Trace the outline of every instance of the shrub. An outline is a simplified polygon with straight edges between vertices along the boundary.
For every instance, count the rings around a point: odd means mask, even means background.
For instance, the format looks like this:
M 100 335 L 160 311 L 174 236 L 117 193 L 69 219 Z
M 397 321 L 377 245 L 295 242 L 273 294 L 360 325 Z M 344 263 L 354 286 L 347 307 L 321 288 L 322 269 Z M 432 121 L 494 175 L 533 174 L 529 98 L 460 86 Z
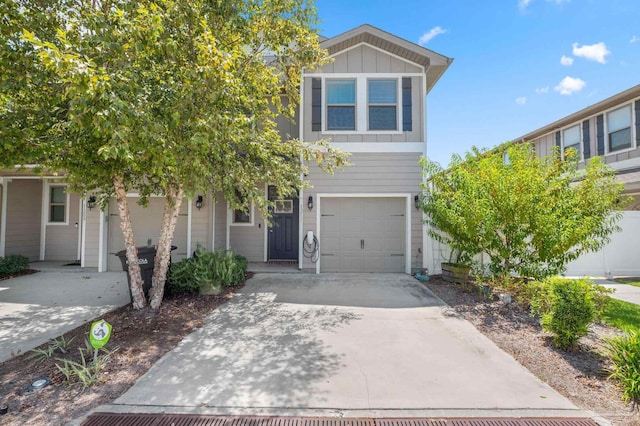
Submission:
M 0 275 L 9 275 L 13 274 L 29 269 L 29 260 L 26 256 L 18 255 L 10 255 L 0 259 Z
M 578 342 L 579 338 L 587 334 L 589 325 L 596 319 L 603 310 L 603 306 L 606 302 L 608 290 L 600 286 L 595 285 L 590 280 L 582 279 L 569 279 L 557 277 L 550 277 L 541 282 L 531 283 L 534 287 L 532 292 L 531 313 L 540 315 L 543 330 L 553 333 L 555 345 L 563 350 L 573 347 Z
M 177 293 L 182 292 L 197 291 L 201 289 L 215 292 L 220 290 L 224 287 L 230 286 L 238 284 L 243 281 L 248 264 L 247 259 L 230 251 L 224 251 L 208 252 L 198 249 L 193 258 L 185 259 L 173 265 L 170 270 L 169 279 L 171 290 Z
M 604 349 L 606 353 L 611 359 L 613 364 L 609 378 L 613 379 L 621 385 L 623 393 L 623 399 L 627 402 L 631 402 L 634 406 L 640 404 L 640 333 L 634 330 L 627 330 L 624 336 L 618 336 L 605 339 L 604 344 Z

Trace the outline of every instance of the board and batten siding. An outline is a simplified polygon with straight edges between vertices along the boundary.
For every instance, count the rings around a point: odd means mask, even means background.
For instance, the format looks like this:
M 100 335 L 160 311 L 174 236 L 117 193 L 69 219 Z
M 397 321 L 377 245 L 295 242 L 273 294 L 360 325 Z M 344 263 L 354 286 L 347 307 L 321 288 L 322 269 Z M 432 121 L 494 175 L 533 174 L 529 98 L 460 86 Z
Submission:
M 7 203 L 5 249 L 5 255 L 24 255 L 31 261 L 37 261 L 40 257 L 40 245 L 42 210 L 42 190 L 43 182 L 38 179 L 15 179 L 5 184 L 7 193 Z
M 199 193 L 192 199 L 185 199 L 183 203 L 191 203 L 191 243 L 190 252 L 186 254 L 189 258 L 197 248 L 199 246 L 206 251 L 211 250 L 210 241 L 211 241 L 212 231 L 213 211 L 212 200 L 209 194 Z M 203 206 L 200 210 L 195 207 L 197 195 L 203 195 Z
M 265 224 L 261 214 L 254 205 L 254 218 L 253 225 L 241 226 L 229 225 L 230 239 L 230 250 L 245 257 L 250 262 L 264 262 L 264 230 Z M 224 201 L 224 211 L 227 212 L 226 203 Z
M 310 165 L 310 171 L 306 179 L 310 182 L 312 188 L 306 188 L 304 194 L 305 200 L 310 194 L 317 201 L 317 194 L 386 194 L 410 194 L 411 234 L 411 253 L 409 253 L 412 269 L 422 267 L 422 255 L 418 253 L 418 248 L 422 249 L 422 214 L 415 208 L 413 197 L 419 192 L 422 179 L 421 170 L 419 163 L 421 153 L 353 153 L 350 159 L 351 166 L 346 167 L 341 171 L 336 171 L 334 175 L 326 174 L 313 164 Z M 318 233 L 317 222 L 317 208 L 321 208 L 322 200 L 313 207 L 313 211 L 309 211 L 303 202 L 303 236 L 311 229 L 317 237 Z M 308 258 L 304 258 L 303 269 L 308 272 L 315 272 L 315 265 Z
M 215 209 L 214 250 L 226 250 L 226 235 L 227 213 L 227 204 L 221 192 L 217 192 L 215 196 L 216 205 Z
M 99 250 L 100 220 L 100 207 L 96 206 L 90 210 L 86 207 L 85 212 L 85 241 L 83 257 L 84 255 L 84 267 L 97 268 L 99 263 Z
M 312 94 L 312 77 L 304 77 L 303 99 L 305 103 L 304 112 L 304 141 L 310 141 L 328 139 L 334 142 L 424 142 L 424 112 L 423 77 L 411 76 L 412 126 L 412 131 L 404 131 L 399 134 L 370 133 L 346 134 L 325 133 L 321 131 L 312 131 L 312 110 L 311 106 Z M 324 66 L 313 73 L 322 73 L 330 78 L 332 73 L 349 74 L 370 74 L 374 78 L 376 73 L 395 73 L 400 80 L 405 73 L 422 73 L 421 69 L 415 65 L 368 46 L 362 45 L 334 56 L 333 62 Z M 401 89 L 398 93 L 398 108 L 402 111 L 402 92 Z M 326 101 L 322 98 L 322 107 L 326 113 Z M 398 126 L 402 127 L 402 120 L 399 120 Z
M 80 222 L 80 217 L 79 208 L 80 198 L 78 194 L 74 193 L 70 193 L 68 199 L 68 205 L 66 205 L 68 222 L 65 224 L 47 224 L 45 227 L 46 232 L 45 241 L 45 255 L 44 259 L 48 261 L 71 261 L 78 260 L 78 249 Z

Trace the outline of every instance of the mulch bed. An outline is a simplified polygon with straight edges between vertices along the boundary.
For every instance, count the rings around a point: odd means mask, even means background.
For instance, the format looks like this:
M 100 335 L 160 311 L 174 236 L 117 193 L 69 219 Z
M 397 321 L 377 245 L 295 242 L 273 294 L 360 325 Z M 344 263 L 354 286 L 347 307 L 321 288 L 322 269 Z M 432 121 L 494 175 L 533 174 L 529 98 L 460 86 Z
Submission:
M 462 317 L 470 322 L 481 332 L 535 375 L 582 409 L 596 413 L 616 425 L 629 426 L 640 426 L 640 411 L 631 412 L 631 406 L 622 402 L 620 391 L 612 381 L 607 380 L 606 370 L 609 366 L 609 360 L 601 354 L 600 346 L 601 338 L 621 333 L 616 328 L 601 324 L 594 324 L 590 329 L 590 333 L 582 338 L 578 347 L 570 351 L 557 350 L 553 345 L 550 335 L 542 331 L 538 320 L 530 316 L 528 308 L 516 303 L 506 305 L 496 300 L 484 300 L 478 288 L 471 285 L 462 286 L 445 282 L 438 276 L 433 276 L 425 285 L 449 305 Z
M 178 295 L 167 297 L 157 312 L 149 311 L 133 311 L 130 304 L 101 317 L 113 326 L 112 336 L 106 349 L 117 348 L 103 371 L 99 382 L 83 391 L 81 385 L 65 385 L 65 378 L 55 366 L 56 358 L 64 357 L 80 360 L 78 347 L 83 347 L 88 336 L 89 324 L 77 328 L 63 335 L 66 340 L 74 338 L 66 355 L 59 353 L 43 361 L 30 357 L 33 353 L 27 353 L 0 364 L 0 406 L 8 405 L 8 414 L 0 415 L 0 425 L 46 424 L 65 424 L 98 406 L 110 403 L 125 392 L 163 355 L 174 348 L 187 335 L 203 325 L 204 319 L 215 309 L 230 298 L 244 284 L 227 290 L 218 296 Z M 31 382 L 42 377 L 51 378 L 51 384 L 36 392 L 23 392 Z M 48 348 L 46 343 L 38 348 Z
M 0 274 L 0 281 L 9 279 L 21 276 L 33 274 L 39 272 L 38 270 L 28 269 L 17 272 L 16 272 L 16 273 L 8 275 L 2 274 Z

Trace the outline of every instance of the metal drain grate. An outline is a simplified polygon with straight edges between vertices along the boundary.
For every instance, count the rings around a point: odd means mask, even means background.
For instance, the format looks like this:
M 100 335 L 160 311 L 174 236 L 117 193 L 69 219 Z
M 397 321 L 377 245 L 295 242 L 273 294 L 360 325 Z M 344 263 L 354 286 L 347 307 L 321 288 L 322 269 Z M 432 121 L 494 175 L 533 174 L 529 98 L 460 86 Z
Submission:
M 417 419 L 374 419 L 352 418 L 314 418 L 292 417 L 258 417 L 244 416 L 240 417 L 196 415 L 192 414 L 176 414 L 94 413 L 83 422 L 81 426 L 599 426 L 593 420 L 586 418 L 461 418 Z

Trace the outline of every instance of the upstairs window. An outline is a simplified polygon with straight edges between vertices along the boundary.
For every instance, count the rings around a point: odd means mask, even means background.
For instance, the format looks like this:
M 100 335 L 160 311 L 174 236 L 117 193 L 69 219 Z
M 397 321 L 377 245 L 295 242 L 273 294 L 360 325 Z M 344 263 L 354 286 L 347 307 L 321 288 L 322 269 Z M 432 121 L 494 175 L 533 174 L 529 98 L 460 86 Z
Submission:
M 577 125 L 563 130 L 562 134 L 563 142 L 563 155 L 566 156 L 567 150 L 570 149 L 574 149 L 577 155 L 578 160 L 582 158 L 581 147 L 581 136 L 580 127 L 581 126 Z
M 356 81 L 353 79 L 332 79 L 326 81 L 327 117 L 327 130 L 332 130 L 347 131 L 356 129 Z
M 376 80 L 368 80 L 368 126 L 369 130 L 397 130 L 397 80 L 393 79 L 383 80 Z
M 607 113 L 607 135 L 608 151 L 612 152 L 624 149 L 631 148 L 631 105 L 626 106 Z

